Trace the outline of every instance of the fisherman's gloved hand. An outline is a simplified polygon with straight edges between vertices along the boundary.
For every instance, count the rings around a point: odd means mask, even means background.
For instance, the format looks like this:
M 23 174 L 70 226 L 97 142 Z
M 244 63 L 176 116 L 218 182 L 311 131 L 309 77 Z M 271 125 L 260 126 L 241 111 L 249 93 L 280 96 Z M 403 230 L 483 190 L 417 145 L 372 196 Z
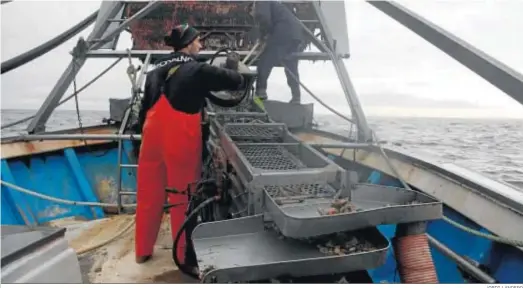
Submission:
M 240 55 L 238 53 L 234 52 L 229 52 L 231 53 L 228 53 L 226 58 L 225 67 L 226 68 L 236 71 L 238 71 L 240 59 Z

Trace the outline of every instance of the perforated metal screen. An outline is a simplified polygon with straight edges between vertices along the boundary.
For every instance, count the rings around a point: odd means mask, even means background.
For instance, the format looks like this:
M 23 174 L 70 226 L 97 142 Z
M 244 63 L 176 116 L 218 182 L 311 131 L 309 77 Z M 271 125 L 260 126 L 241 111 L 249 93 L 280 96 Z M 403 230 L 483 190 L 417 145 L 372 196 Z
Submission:
M 255 125 L 251 126 L 227 126 L 224 128 L 225 132 L 230 136 L 233 141 L 238 142 L 262 143 L 267 142 L 277 143 L 283 141 L 282 132 L 282 126 L 266 126 Z
M 249 164 L 255 168 L 266 170 L 297 170 L 305 167 L 301 161 L 283 146 L 262 146 L 255 145 L 251 146 L 238 146 L 239 150 L 245 155 Z

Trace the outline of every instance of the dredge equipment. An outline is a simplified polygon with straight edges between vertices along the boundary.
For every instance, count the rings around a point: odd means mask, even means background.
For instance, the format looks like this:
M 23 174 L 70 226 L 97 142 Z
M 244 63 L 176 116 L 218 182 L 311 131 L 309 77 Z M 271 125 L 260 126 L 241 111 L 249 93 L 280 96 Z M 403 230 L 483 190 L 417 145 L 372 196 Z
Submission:
M 415 190 L 360 183 L 357 171 L 345 171 L 333 161 L 292 134 L 285 123 L 278 123 L 271 119 L 267 112 L 254 102 L 252 90 L 231 93 L 244 98 L 235 108 L 222 108 L 208 102 L 211 130 L 210 148 L 212 156 L 206 161 L 207 177 L 202 180 L 197 198 L 200 205 L 188 213 L 187 224 L 199 215 L 202 223 L 189 233 L 198 263 L 200 276 L 181 268 L 185 272 L 206 282 L 217 283 L 262 281 L 284 277 L 297 280 L 301 277 L 335 275 L 376 268 L 384 263 L 391 243 L 374 226 L 385 224 L 414 223 L 438 219 L 442 217 L 442 203 Z M 215 65 L 222 65 L 228 56 L 215 56 L 211 61 Z M 240 69 L 245 73 L 249 68 L 242 63 Z M 222 92 L 221 97 L 230 97 L 230 94 Z M 185 224 L 178 234 L 182 234 Z

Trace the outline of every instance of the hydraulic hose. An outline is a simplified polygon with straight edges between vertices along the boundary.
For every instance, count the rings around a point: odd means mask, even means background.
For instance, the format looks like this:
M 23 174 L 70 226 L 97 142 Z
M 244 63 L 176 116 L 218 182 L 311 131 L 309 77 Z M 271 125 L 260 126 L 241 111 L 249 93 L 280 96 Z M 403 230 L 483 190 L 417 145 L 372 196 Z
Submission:
M 22 54 L 1 63 L 1 74 L 3 74 L 19 67 L 39 57 L 67 41 L 93 23 L 97 18 L 99 10 L 97 10 L 86 18 L 68 30 L 41 45 L 34 48 Z
M 207 199 L 200 204 L 188 215 L 180 228 L 177 233 L 173 244 L 172 255 L 174 261 L 176 265 L 180 270 L 183 273 L 195 279 L 199 279 L 199 275 L 190 270 L 189 267 L 184 264 L 181 264 L 178 258 L 177 251 L 178 244 L 182 234 L 186 229 L 188 224 L 193 218 L 197 216 L 199 211 L 206 207 L 208 205 L 216 201 L 220 200 L 220 196 L 216 196 Z

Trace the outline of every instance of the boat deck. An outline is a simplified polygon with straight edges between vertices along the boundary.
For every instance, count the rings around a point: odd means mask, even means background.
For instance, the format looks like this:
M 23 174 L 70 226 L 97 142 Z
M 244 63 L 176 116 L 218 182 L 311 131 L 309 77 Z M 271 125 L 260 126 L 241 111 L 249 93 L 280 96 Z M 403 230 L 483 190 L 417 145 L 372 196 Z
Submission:
M 181 273 L 175 265 L 172 259 L 172 241 L 169 222 L 169 216 L 165 214 L 160 230 L 152 259 L 146 263 L 140 264 L 135 263 L 134 246 L 134 225 L 122 235 L 106 245 L 83 254 L 79 258 L 84 283 L 196 283 L 195 281 Z M 75 251 L 79 251 L 107 240 L 117 234 L 133 221 L 133 215 L 121 215 L 94 221 L 84 221 L 72 219 L 64 219 L 52 222 L 51 226 L 67 227 L 66 238 L 70 245 Z

